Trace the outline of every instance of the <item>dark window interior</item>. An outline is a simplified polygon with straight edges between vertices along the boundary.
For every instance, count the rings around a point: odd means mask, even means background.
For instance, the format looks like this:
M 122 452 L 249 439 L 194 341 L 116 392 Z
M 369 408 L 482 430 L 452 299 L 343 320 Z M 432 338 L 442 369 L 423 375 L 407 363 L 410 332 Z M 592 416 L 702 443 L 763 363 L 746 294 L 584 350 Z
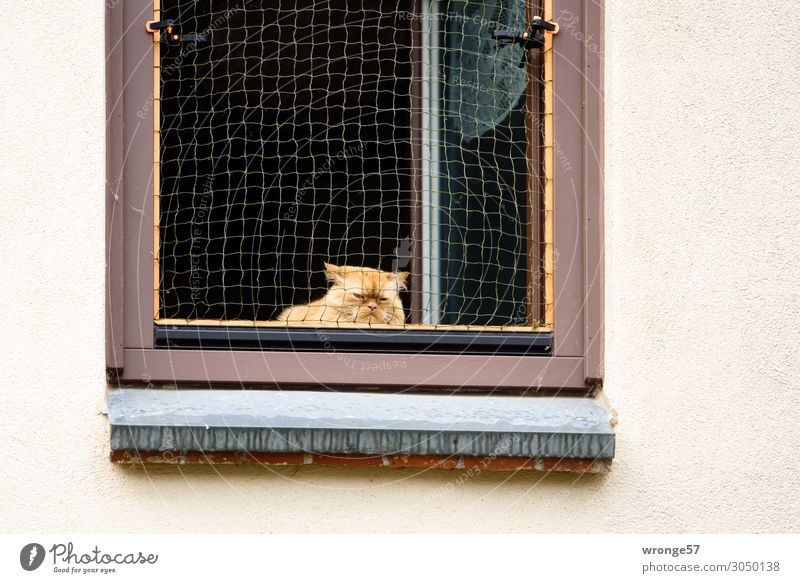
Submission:
M 460 127 L 469 124 L 478 125 L 482 121 L 480 108 L 470 107 L 472 100 L 464 93 L 475 92 L 496 99 L 496 94 L 486 91 L 486 85 L 495 90 L 498 84 L 497 75 L 464 75 L 481 67 L 477 63 L 481 46 L 470 38 L 476 17 L 492 18 L 476 9 L 481 3 L 447 2 L 446 13 L 452 17 L 443 21 L 441 44 L 443 48 L 443 101 L 447 114 L 442 116 L 444 137 L 443 195 L 440 204 L 445 233 L 442 237 L 445 287 L 447 291 L 442 317 L 443 323 L 488 325 L 500 323 L 524 325 L 529 318 L 528 261 L 529 248 L 525 219 L 528 207 L 527 125 L 528 95 L 525 91 L 515 99 L 509 114 L 479 135 L 477 131 L 459 131 Z
M 252 2 L 245 4 L 171 0 L 162 2 L 162 18 L 175 20 L 182 34 L 208 32 L 208 42 L 161 44 L 160 318 L 239 320 L 269 320 L 285 307 L 321 296 L 327 288 L 322 262 L 395 269 L 402 244 L 415 236 L 413 131 L 412 115 L 414 19 L 398 17 L 398 5 L 378 0 Z M 531 321 L 530 219 L 527 94 L 518 95 L 507 116 L 479 135 L 467 135 L 452 125 L 453 113 L 460 111 L 458 86 L 464 85 L 463 19 L 475 17 L 470 2 L 442 2 L 442 13 L 461 15 L 452 25 L 443 17 L 439 41 L 442 48 L 441 172 L 437 202 L 441 221 L 442 324 L 524 324 Z M 512 2 L 489 0 L 498 19 Z M 411 273 L 411 289 L 420 292 L 419 274 Z M 410 293 L 403 295 L 404 306 L 410 306 Z
M 208 43 L 162 46 L 161 241 L 162 273 L 161 300 L 163 318 L 270 319 L 285 305 L 306 301 L 326 290 L 322 261 L 389 268 L 397 242 L 410 235 L 410 29 L 398 29 L 394 17 L 376 18 L 365 2 L 299 2 L 269 3 L 260 9 L 209 12 L 205 4 L 185 0 L 167 3 L 163 16 L 179 23 L 182 32 L 210 30 Z

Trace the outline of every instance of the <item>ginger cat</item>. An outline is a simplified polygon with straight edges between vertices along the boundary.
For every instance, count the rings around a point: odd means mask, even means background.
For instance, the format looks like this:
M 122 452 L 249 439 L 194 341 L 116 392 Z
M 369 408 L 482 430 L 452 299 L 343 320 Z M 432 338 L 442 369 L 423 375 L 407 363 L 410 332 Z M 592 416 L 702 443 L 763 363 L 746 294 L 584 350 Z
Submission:
M 400 291 L 405 289 L 409 272 L 388 272 L 366 267 L 340 266 L 325 263 L 325 274 L 332 284 L 326 295 L 305 305 L 292 306 L 283 310 L 276 320 L 290 324 L 295 323 L 312 323 L 320 325 L 332 325 L 342 322 L 349 322 L 370 324 L 401 325 L 405 323 L 405 315 L 399 295 Z

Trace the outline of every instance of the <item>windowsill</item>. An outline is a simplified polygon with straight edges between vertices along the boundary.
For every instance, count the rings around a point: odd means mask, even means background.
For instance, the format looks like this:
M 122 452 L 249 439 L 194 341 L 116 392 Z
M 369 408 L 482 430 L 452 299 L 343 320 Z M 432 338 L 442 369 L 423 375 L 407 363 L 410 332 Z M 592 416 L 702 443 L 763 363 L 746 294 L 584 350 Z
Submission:
M 580 397 L 536 397 L 385 394 L 285 391 L 120 389 L 111 391 L 106 402 L 111 429 L 111 459 L 116 462 L 139 463 L 253 463 L 301 465 L 306 464 L 456 468 L 477 467 L 484 470 L 538 469 L 595 472 L 607 470 L 614 455 L 615 437 L 606 405 L 599 399 Z

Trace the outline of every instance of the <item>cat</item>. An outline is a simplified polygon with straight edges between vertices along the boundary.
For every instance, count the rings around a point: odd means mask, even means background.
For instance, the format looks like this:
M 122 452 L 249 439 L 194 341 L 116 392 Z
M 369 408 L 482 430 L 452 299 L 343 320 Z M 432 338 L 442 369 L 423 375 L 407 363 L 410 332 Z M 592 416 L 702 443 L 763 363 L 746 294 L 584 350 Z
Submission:
M 322 325 L 329 325 L 346 322 L 372 324 L 401 325 L 405 324 L 405 315 L 399 295 L 400 291 L 405 290 L 409 272 L 388 272 L 366 267 L 340 266 L 324 263 L 326 278 L 333 283 L 324 297 L 306 304 L 288 307 L 281 312 L 277 320 L 288 324 L 297 323 L 316 323 Z

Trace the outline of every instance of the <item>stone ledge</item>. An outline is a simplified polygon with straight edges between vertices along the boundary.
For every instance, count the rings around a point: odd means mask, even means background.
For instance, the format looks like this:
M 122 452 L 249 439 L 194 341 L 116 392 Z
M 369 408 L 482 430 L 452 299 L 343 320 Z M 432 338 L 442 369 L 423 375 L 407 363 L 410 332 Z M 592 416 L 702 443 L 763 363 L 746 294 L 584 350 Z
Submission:
M 511 469 L 556 469 L 560 461 L 566 470 L 593 471 L 606 468 L 614 453 L 615 440 L 608 410 L 600 400 L 581 397 L 534 397 L 384 394 L 298 391 L 188 390 L 120 389 L 109 393 L 106 406 L 111 427 L 112 460 L 120 462 L 215 463 L 269 463 L 270 455 L 301 454 L 293 463 L 327 463 L 403 467 L 464 467 L 484 459 L 484 466 L 507 466 Z M 581 461 L 566 465 L 565 460 Z

